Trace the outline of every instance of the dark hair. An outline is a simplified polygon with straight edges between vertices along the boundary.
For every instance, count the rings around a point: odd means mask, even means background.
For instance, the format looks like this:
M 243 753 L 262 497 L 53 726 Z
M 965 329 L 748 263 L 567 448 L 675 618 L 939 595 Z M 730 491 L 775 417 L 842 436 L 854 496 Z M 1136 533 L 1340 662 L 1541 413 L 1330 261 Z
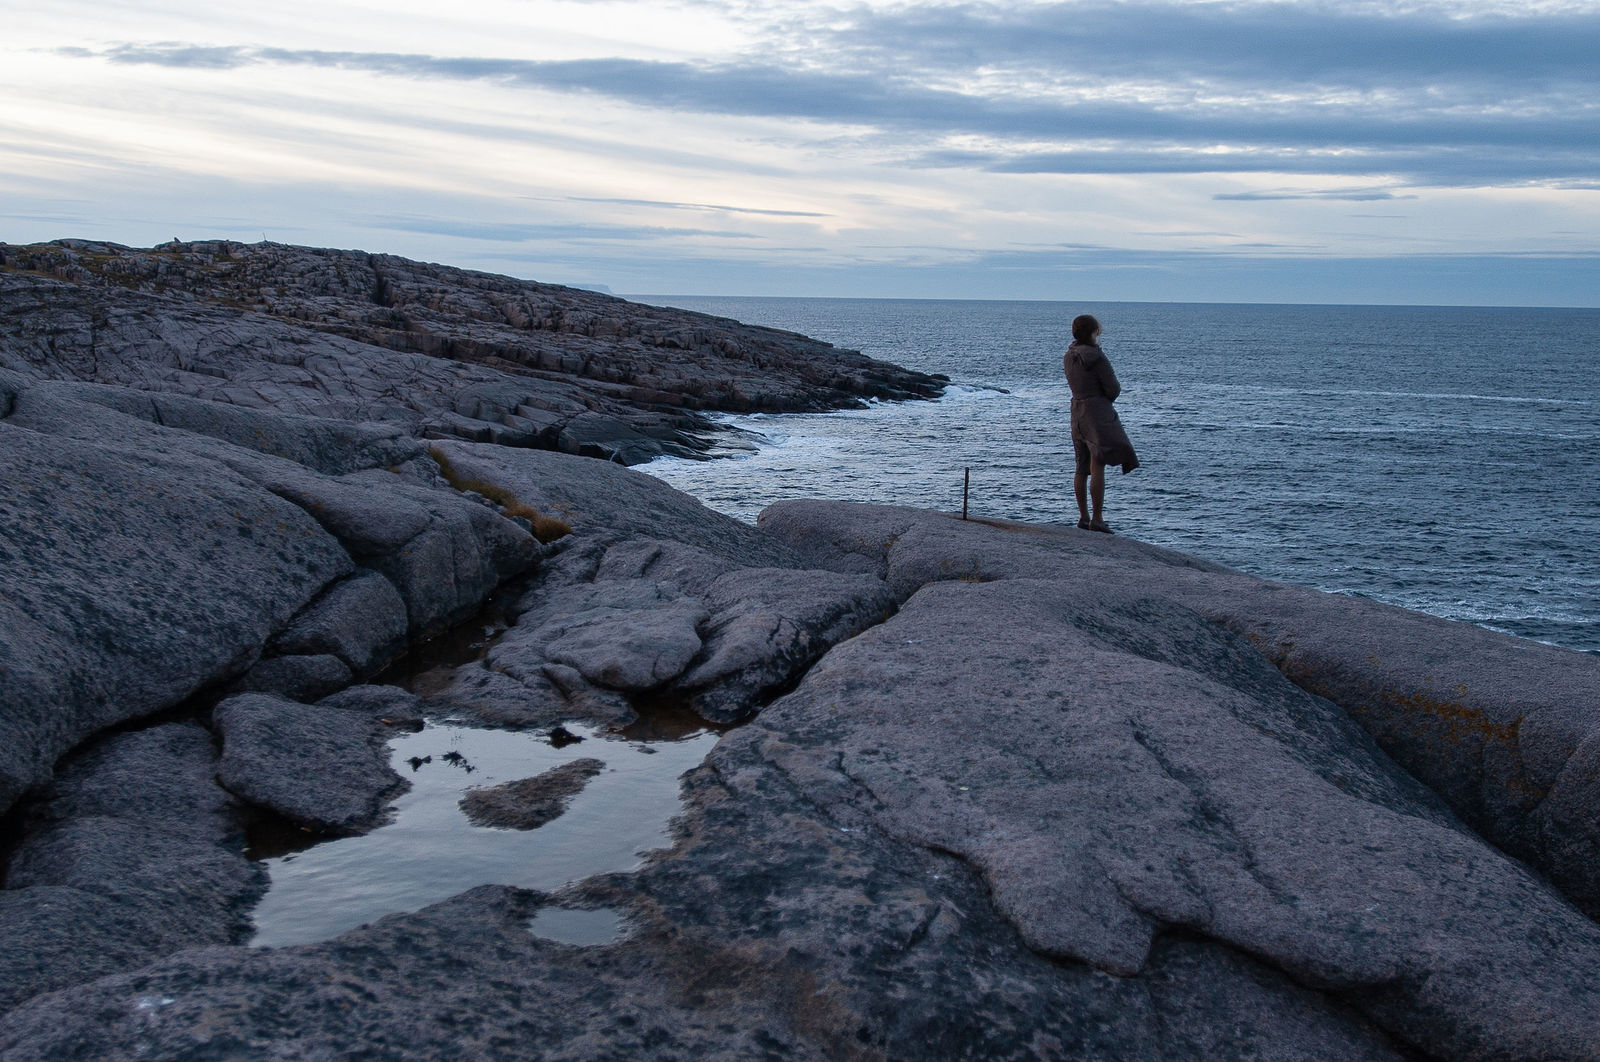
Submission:
M 1084 314 L 1076 317 L 1072 322 L 1071 329 L 1075 341 L 1092 344 L 1102 329 L 1097 319 L 1093 315 Z

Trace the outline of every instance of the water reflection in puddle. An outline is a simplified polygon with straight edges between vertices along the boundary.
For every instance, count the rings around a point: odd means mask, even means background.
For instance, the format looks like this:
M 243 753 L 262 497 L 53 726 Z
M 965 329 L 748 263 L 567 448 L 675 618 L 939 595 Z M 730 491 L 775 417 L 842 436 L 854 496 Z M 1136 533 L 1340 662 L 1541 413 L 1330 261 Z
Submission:
M 668 822 L 680 809 L 678 776 L 702 762 L 719 735 L 705 731 L 646 745 L 571 723 L 567 729 L 586 740 L 555 748 L 544 733 L 499 731 L 431 723 L 421 731 L 392 740 L 392 764 L 414 787 L 395 802 L 395 821 L 364 835 L 329 841 L 296 853 L 266 860 L 272 885 L 255 910 L 255 946 L 279 946 L 327 939 L 389 913 L 415 910 L 488 882 L 550 891 L 598 873 L 635 869 L 643 851 L 668 845 Z M 471 786 L 491 786 L 529 777 L 583 756 L 597 758 L 606 764 L 559 818 L 536 830 L 522 831 L 473 827 L 456 805 L 464 791 Z M 563 911 L 563 916 L 594 915 L 600 912 Z
M 601 946 L 619 940 L 625 934 L 625 922 L 619 913 L 610 909 L 587 910 L 547 907 L 536 912 L 529 924 L 530 932 L 539 937 L 579 947 Z

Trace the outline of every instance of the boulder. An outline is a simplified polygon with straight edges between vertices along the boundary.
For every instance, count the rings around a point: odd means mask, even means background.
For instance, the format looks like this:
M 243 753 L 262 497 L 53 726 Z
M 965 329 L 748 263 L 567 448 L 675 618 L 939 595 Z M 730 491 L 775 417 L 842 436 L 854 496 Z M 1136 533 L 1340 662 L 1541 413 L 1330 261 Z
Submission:
M 435 445 L 462 477 L 492 483 L 538 511 L 565 520 L 580 537 L 597 535 L 614 542 L 632 538 L 668 540 L 692 546 L 728 561 L 747 566 L 806 567 L 786 546 L 753 528 L 714 511 L 651 476 L 612 463 L 544 451 L 518 450 L 446 440 Z
M 709 616 L 698 600 L 682 594 L 669 584 L 641 581 L 629 581 L 568 588 L 552 596 L 540 610 L 527 614 L 490 654 L 492 660 L 523 651 L 531 644 L 545 659 L 574 668 L 592 684 L 624 692 L 641 693 L 660 688 L 683 673 L 702 648 L 698 628 Z
M 284 655 L 261 660 L 229 687 L 232 692 L 259 692 L 276 694 L 295 700 L 312 701 L 332 693 L 350 684 L 355 677 L 352 671 L 339 657 L 326 654 L 311 655 Z
M 653 694 L 680 698 L 707 720 L 730 723 L 756 710 L 833 645 L 884 619 L 893 609 L 893 599 L 881 579 L 823 571 L 768 567 L 750 568 L 705 549 L 675 541 L 638 537 L 605 544 L 584 544 L 580 542 L 561 551 L 516 603 L 517 622 L 487 653 L 487 666 L 540 690 L 552 683 L 573 698 L 572 671 L 588 686 L 634 695 Z
M 425 696 L 432 712 L 491 728 L 526 729 L 550 726 L 569 721 L 580 721 L 621 729 L 639 718 L 625 696 L 593 686 L 577 670 L 547 661 L 536 654 L 514 654 L 492 667 L 487 661 L 477 661 L 444 671 L 441 681 L 429 684 Z
M 409 625 L 405 602 L 392 583 L 376 572 L 364 571 L 332 586 L 318 599 L 297 615 L 289 627 L 275 637 L 268 650 L 280 654 L 333 654 L 352 672 L 360 676 L 371 675 L 389 661 L 404 645 Z
M 721 722 L 737 721 L 760 707 L 776 692 L 796 680 L 828 649 L 885 620 L 896 606 L 888 587 L 878 578 L 819 571 L 747 567 L 721 575 L 705 591 L 704 602 L 711 615 L 705 626 L 705 648 L 673 685 L 688 695 L 690 705 L 706 719 Z
M 222 753 L 218 768 L 219 783 L 242 799 L 311 829 L 334 832 L 357 832 L 378 823 L 387 801 L 410 787 L 390 766 L 386 740 L 390 730 L 368 706 L 341 708 L 338 701 L 309 705 L 271 694 L 239 694 L 220 703 L 213 712 L 213 723 L 222 736 Z
M 427 637 L 470 617 L 501 582 L 532 567 L 542 554 L 539 543 L 525 530 L 485 506 L 449 489 L 424 487 L 384 471 L 329 478 L 285 465 L 259 471 L 261 485 L 306 510 L 362 564 L 386 578 L 404 601 L 411 638 Z

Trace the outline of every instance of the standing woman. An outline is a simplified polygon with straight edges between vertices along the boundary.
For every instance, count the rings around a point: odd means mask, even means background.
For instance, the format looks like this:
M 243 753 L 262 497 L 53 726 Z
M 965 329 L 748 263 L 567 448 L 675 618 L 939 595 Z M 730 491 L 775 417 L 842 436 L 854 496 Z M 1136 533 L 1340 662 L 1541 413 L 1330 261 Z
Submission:
M 1088 314 L 1076 317 L 1072 323 L 1073 342 L 1064 355 L 1064 369 L 1072 392 L 1071 431 L 1076 463 L 1074 489 L 1080 516 L 1077 527 L 1111 534 L 1111 528 L 1103 521 L 1104 471 L 1107 464 L 1120 464 L 1125 475 L 1139 466 L 1139 461 L 1112 404 L 1122 390 L 1109 362 L 1097 342 L 1102 329 L 1096 318 Z

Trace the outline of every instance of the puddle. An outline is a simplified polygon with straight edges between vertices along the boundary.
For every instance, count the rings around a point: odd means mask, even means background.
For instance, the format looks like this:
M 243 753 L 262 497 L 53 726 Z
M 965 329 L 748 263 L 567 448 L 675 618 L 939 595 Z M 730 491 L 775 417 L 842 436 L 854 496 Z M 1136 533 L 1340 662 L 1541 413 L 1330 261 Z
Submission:
M 582 947 L 602 946 L 620 940 L 626 933 L 626 925 L 620 913 L 609 909 L 588 910 L 548 907 L 540 910 L 530 919 L 529 929 L 536 936 L 561 943 Z
M 416 910 L 482 884 L 500 884 L 552 891 L 595 874 L 635 869 L 644 851 L 669 845 L 668 824 L 680 809 L 678 777 L 702 761 L 720 735 L 706 728 L 666 727 L 675 737 L 646 743 L 576 724 L 566 727 L 579 741 L 555 747 L 544 732 L 514 732 L 430 723 L 421 731 L 396 737 L 390 744 L 392 764 L 413 786 L 395 802 L 395 821 L 368 834 L 326 841 L 304 850 L 266 859 L 272 885 L 255 910 L 255 946 L 279 946 L 320 941 L 390 913 Z M 607 765 L 553 822 L 530 832 L 471 826 L 456 803 L 471 786 L 490 786 L 529 777 L 584 756 L 602 760 Z M 591 927 L 571 933 L 598 932 L 594 918 L 563 923 Z M 563 916 L 593 916 L 599 912 L 562 911 Z M 580 943 L 534 929 L 542 937 Z
M 483 659 L 490 645 L 510 626 L 503 602 L 495 598 L 487 602 L 472 619 L 411 649 L 401 658 L 367 681 L 376 684 L 395 685 L 425 698 L 448 685 L 456 668 Z

